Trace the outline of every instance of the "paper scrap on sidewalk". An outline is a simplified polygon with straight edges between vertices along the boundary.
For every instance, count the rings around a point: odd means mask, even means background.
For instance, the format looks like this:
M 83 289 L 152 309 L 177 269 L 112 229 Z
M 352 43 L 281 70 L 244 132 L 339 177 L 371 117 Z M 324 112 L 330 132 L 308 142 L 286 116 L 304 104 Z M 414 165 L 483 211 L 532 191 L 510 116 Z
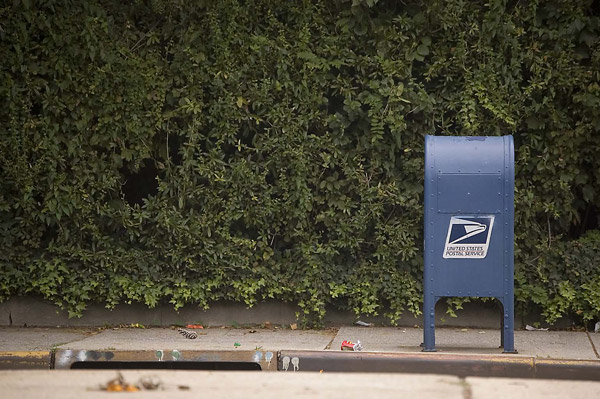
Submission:
M 179 327 L 178 332 L 186 338 L 189 339 L 196 339 L 198 335 L 195 331 L 189 331 L 185 329 Z
M 550 329 L 546 328 L 536 328 L 530 325 L 526 325 L 525 329 L 528 331 L 547 331 Z
M 358 320 L 360 321 L 356 321 L 355 324 L 356 325 L 365 327 L 369 327 L 373 326 L 373 323 L 369 323 L 365 322 Z

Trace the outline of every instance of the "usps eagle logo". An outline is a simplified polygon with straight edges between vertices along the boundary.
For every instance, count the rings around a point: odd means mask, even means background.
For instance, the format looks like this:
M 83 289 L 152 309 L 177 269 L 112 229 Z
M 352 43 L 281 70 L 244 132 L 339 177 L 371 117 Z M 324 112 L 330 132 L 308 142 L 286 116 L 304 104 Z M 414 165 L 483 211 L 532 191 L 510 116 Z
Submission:
M 455 216 L 451 217 L 444 249 L 443 258 L 478 259 L 486 258 L 489 245 L 494 219 L 494 215 L 490 216 Z

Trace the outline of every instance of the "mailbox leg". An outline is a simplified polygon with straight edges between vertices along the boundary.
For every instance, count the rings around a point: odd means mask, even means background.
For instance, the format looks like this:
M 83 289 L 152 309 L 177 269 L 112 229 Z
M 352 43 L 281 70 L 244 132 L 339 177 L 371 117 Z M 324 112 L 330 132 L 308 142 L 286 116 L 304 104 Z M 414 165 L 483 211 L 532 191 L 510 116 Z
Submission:
M 436 352 L 435 345 L 435 305 L 438 299 L 432 295 L 425 295 L 424 298 L 423 314 L 424 314 L 424 346 L 422 351 L 427 352 Z
M 501 323 L 500 325 L 501 331 L 501 335 L 500 348 L 503 348 L 504 346 L 504 332 L 505 334 L 504 327 L 504 306 L 502 306 L 501 314 L 500 318 Z
M 518 353 L 515 348 L 514 341 L 514 296 L 506 297 L 501 299 L 503 307 L 501 327 L 501 344 L 504 348 L 503 353 Z

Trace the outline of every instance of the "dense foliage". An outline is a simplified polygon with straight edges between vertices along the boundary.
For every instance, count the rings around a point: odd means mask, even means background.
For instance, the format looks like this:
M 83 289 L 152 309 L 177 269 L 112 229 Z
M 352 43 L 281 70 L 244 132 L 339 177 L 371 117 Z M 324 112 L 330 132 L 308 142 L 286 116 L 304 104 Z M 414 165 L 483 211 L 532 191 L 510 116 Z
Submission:
M 600 6 L 597 1 L 341 0 L 334 1 L 234 0 L 205 1 L 17 0 L 0 8 L 0 299 L 27 294 L 39 294 L 78 315 L 94 300 L 111 306 L 138 300 L 152 306 L 167 300 L 177 308 L 189 302 L 204 307 L 223 298 L 252 304 L 269 297 L 299 304 L 305 321 L 319 321 L 329 304 L 367 315 L 382 312 L 393 322 L 405 311 L 419 314 L 422 286 L 423 135 L 516 135 L 516 283 L 518 304 L 539 308 L 550 322 L 565 314 L 577 314 L 585 321 L 600 315 L 599 232 L 600 182 Z

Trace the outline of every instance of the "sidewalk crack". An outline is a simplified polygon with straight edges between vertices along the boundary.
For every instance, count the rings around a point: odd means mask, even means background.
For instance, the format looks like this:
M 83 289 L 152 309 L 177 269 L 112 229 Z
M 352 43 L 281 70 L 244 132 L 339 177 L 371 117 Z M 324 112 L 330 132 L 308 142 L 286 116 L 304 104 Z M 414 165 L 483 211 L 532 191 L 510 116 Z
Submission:
M 588 331 L 586 331 L 586 334 L 589 340 L 593 350 L 596 356 L 596 357 L 600 359 L 600 356 Z
M 468 383 L 464 377 L 462 378 L 460 378 L 460 384 L 462 385 L 463 389 L 463 398 L 466 399 L 472 399 L 472 390 L 470 385 L 469 382 Z
M 325 347 L 324 350 L 328 350 L 330 349 L 333 342 L 337 336 L 339 329 L 336 329 L 335 333 L 329 342 Z

